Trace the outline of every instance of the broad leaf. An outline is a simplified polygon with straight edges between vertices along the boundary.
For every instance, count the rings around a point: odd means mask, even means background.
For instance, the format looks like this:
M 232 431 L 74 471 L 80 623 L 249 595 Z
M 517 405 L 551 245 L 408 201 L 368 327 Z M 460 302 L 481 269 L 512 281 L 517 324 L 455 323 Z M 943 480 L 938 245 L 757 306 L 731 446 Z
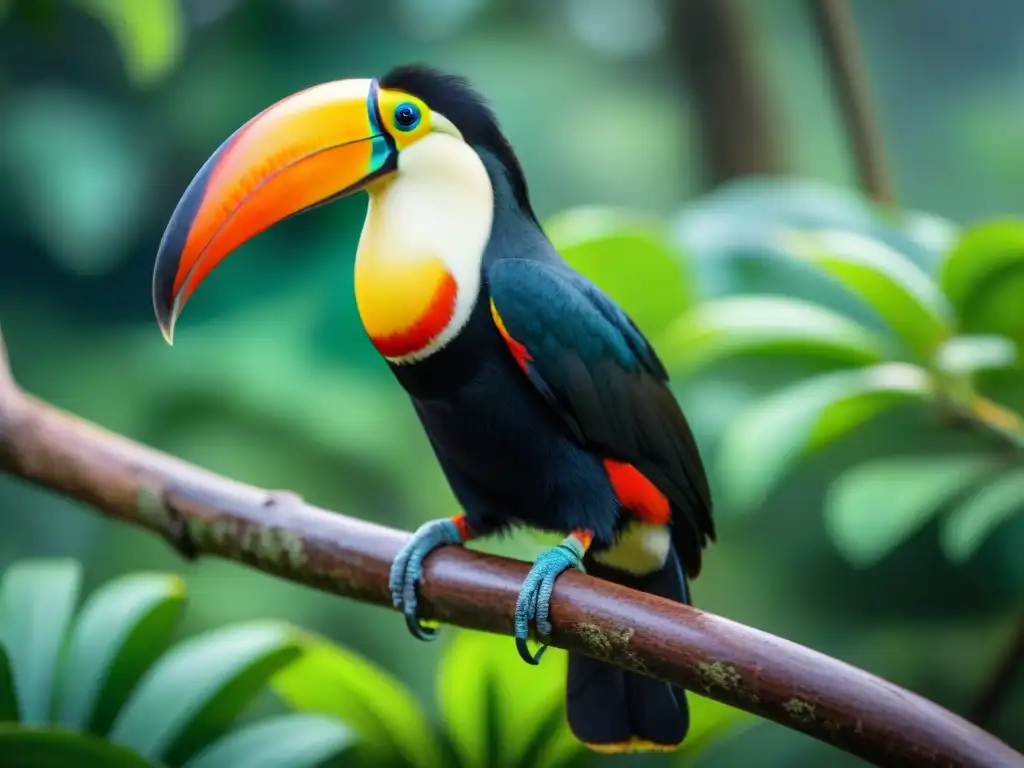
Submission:
M 757 353 L 799 354 L 828 359 L 839 364 L 862 364 L 879 362 L 887 356 L 886 342 L 859 324 L 822 306 L 800 300 L 773 296 L 736 296 L 706 302 L 681 316 L 671 324 L 662 337 L 658 350 L 669 369 L 691 370 L 708 366 L 730 356 Z
M 1021 293 L 1024 288 L 1024 220 L 999 220 L 980 225 L 967 230 L 950 253 L 942 267 L 940 278 L 942 286 L 957 310 L 962 327 L 973 332 L 996 333 L 1010 338 L 1019 345 L 1024 345 L 1024 313 L 1020 312 Z
M 134 749 L 148 758 L 174 763 L 183 762 L 226 731 L 238 715 L 264 687 L 272 676 L 300 656 L 306 640 L 299 632 L 285 625 L 270 622 L 240 625 L 210 632 L 189 639 L 175 646 L 152 668 L 133 693 L 111 729 L 111 740 Z
M 988 370 L 1012 366 L 1017 361 L 1018 353 L 1015 343 L 1005 337 L 992 335 L 963 335 L 953 337 L 944 343 L 936 352 L 936 364 L 938 368 L 949 375 L 960 376 L 972 374 L 984 370 Z
M 744 177 L 726 182 L 685 206 L 675 223 L 675 232 L 687 250 L 719 260 L 728 257 L 736 244 L 743 242 L 753 245 L 756 236 L 762 249 L 773 249 L 774 245 L 765 236 L 768 231 L 783 225 L 804 228 L 834 228 L 863 232 L 879 224 L 869 200 L 857 191 L 808 178 Z
M 937 347 L 951 333 L 952 311 L 941 291 L 926 272 L 898 251 L 874 239 L 851 232 L 830 230 L 812 232 L 789 230 L 782 235 L 790 253 L 814 265 L 829 275 L 875 310 L 921 360 L 929 359 Z
M 769 491 L 807 450 L 821 447 L 843 436 L 880 413 L 899 404 L 928 397 L 930 393 L 928 376 L 923 369 L 905 363 L 890 363 L 870 367 L 826 373 L 799 382 L 758 401 L 738 415 L 728 427 L 719 446 L 719 461 L 725 482 L 723 488 L 727 498 L 738 511 L 747 511 L 763 501 Z
M 850 189 L 802 178 L 750 177 L 728 182 L 686 206 L 684 212 L 673 221 L 673 230 L 684 251 L 690 256 L 704 295 L 720 296 L 747 293 L 775 293 L 780 291 L 841 311 L 864 312 L 863 303 L 819 271 L 795 269 L 777 233 L 786 227 L 807 230 L 837 229 L 856 232 L 875 239 L 895 249 L 928 271 L 936 261 L 935 236 L 918 237 L 905 230 L 906 217 L 890 214 L 880 218 L 878 208 L 862 194 Z
M 968 315 L 975 304 L 984 300 L 985 289 L 990 287 L 1010 270 L 1024 269 L 1024 220 L 998 220 L 975 226 L 964 231 L 942 264 L 940 275 L 940 285 L 952 303 L 962 315 Z
M 866 463 L 847 471 L 833 484 L 826 499 L 825 518 L 826 528 L 839 551 L 853 564 L 864 567 L 874 564 L 927 523 L 944 504 L 992 471 L 995 466 L 993 458 L 984 456 L 950 456 L 912 457 L 878 460 Z
M 2 628 L 4 645 L 7 649 L 19 702 L 20 721 L 27 725 L 40 725 L 50 722 L 56 668 L 66 633 L 70 624 L 80 588 L 81 570 L 78 562 L 67 560 L 34 560 L 16 563 L 9 568 L 0 587 L 3 615 Z
M 104 736 L 133 688 L 145 672 L 167 648 L 184 602 L 184 585 L 178 576 L 161 574 L 137 574 L 116 579 L 99 588 L 84 605 L 70 639 L 58 695 L 56 722 L 75 730 L 88 730 Z
M 138 85 L 152 85 L 167 74 L 180 57 L 183 45 L 185 26 L 180 0 L 146 0 L 142 2 L 125 2 L 121 0 L 74 0 L 78 6 L 95 17 L 105 25 L 119 46 L 124 65 L 130 79 Z
M 253 724 L 236 730 L 205 749 L 186 763 L 184 768 L 230 768 L 234 766 L 249 768 L 314 768 L 344 752 L 353 742 L 353 732 L 339 720 L 321 715 L 302 713 L 290 713 Z
M 508 637 L 460 629 L 452 638 L 439 665 L 437 688 L 441 713 L 447 730 L 466 766 L 526 765 L 541 766 L 556 764 L 580 750 L 580 745 L 572 736 L 565 721 L 564 706 L 567 654 L 559 649 L 548 649 L 541 667 L 525 669 Z M 531 760 L 523 761 L 528 753 Z
M 0 724 L 0 754 L 4 765 L 14 768 L 161 768 L 157 763 L 149 762 L 130 750 L 90 735 L 57 730 L 26 728 L 19 726 Z
M 400 682 L 375 665 L 348 650 L 323 642 L 310 648 L 303 658 L 277 674 L 270 686 L 293 709 L 333 716 L 347 723 L 359 737 L 359 749 L 367 754 L 372 764 L 393 764 L 396 757 L 417 768 L 434 768 L 442 764 L 440 751 L 424 712 L 412 693 Z
M 691 305 L 694 297 L 691 278 L 669 240 L 669 235 L 656 223 L 615 210 L 596 208 L 581 208 L 563 212 L 547 222 L 546 231 L 561 254 L 569 263 L 599 286 L 624 309 L 643 331 L 652 334 L 660 333 L 671 320 Z
M 1015 513 L 1024 509 L 1024 469 L 1016 468 L 998 477 L 972 494 L 950 515 L 942 529 L 941 542 L 944 550 L 950 559 L 959 563 L 966 561 L 997 528 Z
M 687 691 L 687 698 L 690 710 L 691 723 L 689 732 L 678 753 L 683 761 L 689 761 L 713 744 L 732 735 L 739 729 L 753 725 L 756 721 L 753 715 L 745 711 Z

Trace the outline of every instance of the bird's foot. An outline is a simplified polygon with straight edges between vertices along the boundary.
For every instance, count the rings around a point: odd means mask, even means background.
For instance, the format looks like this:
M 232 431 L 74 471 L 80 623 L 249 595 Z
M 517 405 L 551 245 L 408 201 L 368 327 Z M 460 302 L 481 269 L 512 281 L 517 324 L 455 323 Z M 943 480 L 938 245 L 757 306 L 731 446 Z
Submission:
M 430 521 L 422 525 L 398 554 L 392 564 L 389 579 L 389 586 L 394 606 L 404 613 L 409 630 L 415 638 L 425 641 L 434 640 L 438 630 L 424 625 L 416 616 L 417 604 L 416 585 L 421 579 L 424 559 L 435 549 L 446 544 L 463 544 L 468 537 L 468 530 L 462 517 Z
M 534 563 L 519 593 L 515 614 L 515 633 L 517 649 L 522 659 L 532 665 L 538 664 L 547 646 L 542 646 L 536 655 L 531 654 L 527 644 L 530 619 L 534 620 L 539 633 L 549 637 L 553 628 L 549 618 L 550 599 L 556 579 L 566 570 L 573 568 L 584 571 L 582 560 L 591 542 L 591 533 L 584 531 L 578 531 L 565 538 L 560 544 L 542 553 Z

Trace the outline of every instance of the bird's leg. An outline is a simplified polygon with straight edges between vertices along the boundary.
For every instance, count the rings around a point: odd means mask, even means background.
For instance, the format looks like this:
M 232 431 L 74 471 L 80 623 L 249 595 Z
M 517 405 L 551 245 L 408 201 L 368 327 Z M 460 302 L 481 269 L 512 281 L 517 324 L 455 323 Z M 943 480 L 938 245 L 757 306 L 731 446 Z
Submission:
M 544 635 L 551 635 L 552 626 L 549 620 L 549 604 L 555 581 L 561 573 L 570 568 L 584 571 L 582 560 L 592 542 L 593 534 L 589 530 L 577 529 L 556 546 L 542 553 L 535 561 L 519 593 L 515 614 L 515 632 L 517 648 L 522 659 L 530 664 L 537 665 L 547 646 L 542 646 L 535 656 L 531 653 L 527 645 L 529 621 L 533 619 L 539 632 Z
M 420 526 L 393 561 L 390 573 L 389 586 L 394 606 L 404 613 L 409 630 L 415 638 L 426 641 L 433 640 L 437 634 L 436 630 L 421 623 L 416 615 L 417 605 L 416 585 L 421 580 L 423 563 L 427 555 L 435 549 L 446 544 L 460 545 L 473 538 L 474 534 L 462 514 L 450 518 L 430 521 Z

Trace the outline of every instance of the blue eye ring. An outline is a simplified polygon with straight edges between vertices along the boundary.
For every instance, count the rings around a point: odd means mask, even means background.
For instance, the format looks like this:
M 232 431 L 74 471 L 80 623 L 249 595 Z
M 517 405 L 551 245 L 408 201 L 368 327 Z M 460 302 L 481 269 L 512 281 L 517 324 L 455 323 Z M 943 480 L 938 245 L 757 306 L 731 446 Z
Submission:
M 416 128 L 419 124 L 421 120 L 421 113 L 419 108 L 414 104 L 410 102 L 402 102 L 394 109 L 394 121 L 397 129 L 403 131 L 410 131 Z

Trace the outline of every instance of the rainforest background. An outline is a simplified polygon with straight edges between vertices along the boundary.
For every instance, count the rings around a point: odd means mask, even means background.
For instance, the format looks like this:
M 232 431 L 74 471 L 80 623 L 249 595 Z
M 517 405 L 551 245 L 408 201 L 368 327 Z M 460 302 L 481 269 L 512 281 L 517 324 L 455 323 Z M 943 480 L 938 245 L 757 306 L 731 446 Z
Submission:
M 313 503 L 406 530 L 456 508 L 407 400 L 363 334 L 352 298 L 352 263 L 366 202 L 359 196 L 295 218 L 258 237 L 222 265 L 188 307 L 170 349 L 156 328 L 150 297 L 151 266 L 164 225 L 195 171 L 232 131 L 271 102 L 318 81 L 379 75 L 397 63 L 421 61 L 468 76 L 490 99 L 525 168 L 535 206 L 566 255 L 622 302 L 661 349 L 712 475 L 719 533 L 693 591 L 697 606 L 834 655 L 973 717 L 1024 750 L 1024 677 L 1016 667 L 993 679 L 1021 623 L 1024 606 L 1024 489 L 1014 411 L 1024 408 L 1024 372 L 1017 350 L 1024 333 L 1024 111 L 1024 6 L 1014 0 L 851 3 L 892 200 L 872 200 L 860 180 L 810 2 L 651 0 L 0 0 L 0 321 L 17 377 L 26 389 L 64 409 L 226 475 L 266 487 L 294 489 Z M 34 624 L 60 640 L 80 572 L 83 594 L 141 570 L 180 574 L 187 594 L 172 640 L 233 627 L 277 631 L 253 659 L 306 643 L 268 619 L 304 628 L 329 642 L 311 662 L 298 651 L 277 656 L 206 735 L 182 746 L 180 733 L 148 741 L 149 757 L 192 766 L 215 734 L 279 714 L 286 703 L 345 723 L 344 734 L 315 718 L 283 724 L 306 734 L 278 740 L 322 745 L 308 760 L 422 765 L 514 765 L 530 756 L 541 764 L 611 765 L 607 758 L 577 754 L 558 724 L 536 730 L 558 699 L 565 658 L 554 651 L 538 671 L 519 666 L 512 643 L 445 628 L 440 643 L 418 644 L 395 613 L 327 596 L 224 561 L 184 563 L 164 543 L 6 475 L 0 478 L 0 565 L 38 587 Z M 683 755 L 636 758 L 635 765 L 853 766 L 860 762 L 794 731 L 697 702 L 702 735 Z M 195 679 L 227 679 L 230 662 L 209 652 L 191 661 Z M 522 534 L 485 548 L 529 559 L 547 542 Z M 156 728 L 168 714 L 156 706 L 135 712 L 136 735 Z M 60 717 L 59 685 L 30 708 L 42 719 Z M 177 580 L 156 589 L 151 607 L 173 601 Z M 116 709 L 85 729 L 107 736 Z

